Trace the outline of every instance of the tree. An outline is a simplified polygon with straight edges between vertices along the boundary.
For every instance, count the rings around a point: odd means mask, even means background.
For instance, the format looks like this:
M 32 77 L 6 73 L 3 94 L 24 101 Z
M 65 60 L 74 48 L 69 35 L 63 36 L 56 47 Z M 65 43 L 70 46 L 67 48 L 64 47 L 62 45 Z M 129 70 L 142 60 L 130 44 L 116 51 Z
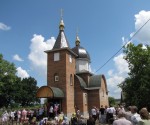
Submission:
M 110 106 L 114 106 L 116 104 L 115 99 L 114 97 L 109 97 L 108 100 L 109 100 L 109 104 Z
M 7 61 L 3 59 L 3 57 L 1 53 L 0 55 L 0 108 L 5 106 L 7 109 L 7 107 L 12 105 L 16 103 L 21 104 L 23 106 L 28 106 L 35 103 L 39 103 L 41 101 L 37 98 L 36 97 L 36 93 L 38 89 L 37 83 L 35 79 L 31 77 L 22 79 L 16 76 L 16 68 L 14 64 Z
M 124 93 L 125 91 L 125 102 L 129 105 L 135 105 L 139 107 L 140 108 L 144 107 L 148 107 L 150 110 L 150 100 L 149 96 L 150 90 L 150 47 L 147 45 L 144 49 L 142 44 L 140 44 L 136 46 L 134 44 L 130 43 L 130 45 L 129 43 L 125 49 L 124 47 L 124 53 L 126 54 L 125 59 L 128 63 L 129 64 L 129 68 L 130 72 L 129 71 L 128 76 L 125 80 L 125 83 L 123 87 Z
M 37 82 L 34 78 L 30 77 L 28 78 L 21 79 L 23 80 L 19 83 L 18 84 L 18 93 L 16 95 L 16 102 L 20 103 L 22 106 L 30 106 L 31 104 L 33 105 L 35 103 L 39 103 L 40 101 L 40 99 L 36 98 L 36 93 L 39 87 L 37 87 Z
M 0 102 L 0 107 L 4 107 L 2 106 L 8 107 L 8 106 L 12 101 L 13 103 L 14 98 L 13 93 L 14 93 L 13 89 L 13 85 L 15 84 L 16 77 L 15 72 L 16 74 L 16 68 L 14 64 L 7 61 L 3 59 L 3 55 L 1 53 L 0 55 L 0 100 L 1 104 Z

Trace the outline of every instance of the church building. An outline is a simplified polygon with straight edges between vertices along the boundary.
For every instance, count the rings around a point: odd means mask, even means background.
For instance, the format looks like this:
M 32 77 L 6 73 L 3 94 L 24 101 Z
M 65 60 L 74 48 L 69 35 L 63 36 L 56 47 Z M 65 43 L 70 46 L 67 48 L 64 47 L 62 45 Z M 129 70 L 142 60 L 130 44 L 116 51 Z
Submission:
M 59 33 L 58 35 L 55 43 L 52 50 L 49 50 L 45 51 L 47 54 L 47 85 L 40 87 L 38 91 L 36 96 L 40 98 L 47 98 L 49 103 L 53 102 L 59 104 L 60 111 L 63 111 L 68 117 L 72 115 L 76 108 L 78 108 L 83 115 L 88 115 L 90 112 L 93 106 L 100 108 L 101 105 L 105 106 L 106 104 L 108 107 L 108 92 L 106 80 L 104 75 L 102 74 L 96 75 L 91 72 L 90 64 L 91 62 L 90 56 L 86 49 L 81 46 L 80 40 L 78 35 L 76 36 L 75 43 L 75 47 L 71 48 L 68 41 L 64 31 L 65 26 L 64 25 L 63 19 L 61 19 L 59 26 Z

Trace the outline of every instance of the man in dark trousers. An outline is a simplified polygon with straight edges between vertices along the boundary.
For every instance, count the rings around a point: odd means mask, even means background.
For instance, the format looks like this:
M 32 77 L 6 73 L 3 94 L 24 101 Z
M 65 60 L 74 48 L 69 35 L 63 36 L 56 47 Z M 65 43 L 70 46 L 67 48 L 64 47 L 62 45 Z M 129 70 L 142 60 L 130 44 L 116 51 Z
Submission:
M 99 111 L 100 115 L 100 123 L 102 123 L 102 124 L 106 122 L 105 109 L 102 104 L 101 107 Z

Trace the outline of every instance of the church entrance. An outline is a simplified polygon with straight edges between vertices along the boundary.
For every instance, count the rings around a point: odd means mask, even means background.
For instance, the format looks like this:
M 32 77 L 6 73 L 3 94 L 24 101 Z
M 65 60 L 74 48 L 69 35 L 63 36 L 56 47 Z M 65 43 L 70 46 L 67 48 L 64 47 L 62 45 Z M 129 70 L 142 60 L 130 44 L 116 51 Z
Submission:
M 49 118 L 54 118 L 56 116 L 61 113 L 62 109 L 62 99 L 64 98 L 64 94 L 62 90 L 58 88 L 54 87 L 47 86 L 43 86 L 39 88 L 36 94 L 36 97 L 39 98 L 47 98 L 47 104 L 44 106 L 46 106 L 45 108 L 47 109 L 46 114 L 47 112 L 47 116 L 51 117 Z
M 50 117 L 54 117 L 61 113 L 62 109 L 62 99 L 58 98 L 48 98 L 48 104 L 47 109 L 49 110 L 47 110 Z

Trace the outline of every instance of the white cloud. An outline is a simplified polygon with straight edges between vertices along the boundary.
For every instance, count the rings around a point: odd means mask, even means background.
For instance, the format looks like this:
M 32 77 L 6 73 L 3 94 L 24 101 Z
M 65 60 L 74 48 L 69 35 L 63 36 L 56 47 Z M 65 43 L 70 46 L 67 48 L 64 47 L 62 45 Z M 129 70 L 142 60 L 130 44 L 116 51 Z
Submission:
M 5 24 L 1 22 L 0 23 L 0 30 L 6 30 L 4 31 L 9 30 L 12 28 L 10 27 Z
M 23 78 L 21 79 L 29 77 L 29 75 L 26 70 L 22 69 L 23 68 L 19 67 L 17 69 L 17 76 Z
M 115 57 L 114 57 L 113 61 L 114 59 L 115 65 L 119 74 L 123 74 L 129 72 L 128 64 L 125 59 L 122 58 L 124 58 L 124 54 L 122 52 L 121 54 Z
M 120 98 L 121 96 L 120 91 L 121 93 L 121 89 L 118 87 L 118 83 L 119 85 L 123 80 L 124 82 L 125 77 L 117 74 L 118 73 L 114 74 L 109 78 L 107 80 L 107 84 L 109 92 L 109 96 L 111 96 L 115 98 Z
M 14 60 L 19 61 L 25 61 L 17 54 L 16 53 L 13 57 Z
M 115 70 L 112 70 L 112 69 L 108 71 L 108 74 L 109 78 L 107 80 L 107 84 L 109 92 L 109 96 L 111 96 L 115 98 L 120 98 L 121 96 L 120 91 L 121 93 L 121 90 L 117 85 L 124 81 L 124 80 L 127 76 L 127 74 L 129 71 L 128 67 L 128 63 L 123 59 L 124 55 L 122 52 L 121 54 L 113 58 L 115 59 L 113 59 L 115 66 Z
M 56 41 L 54 37 L 52 37 L 46 41 L 44 41 L 44 37 L 42 35 L 38 35 L 34 34 L 32 40 L 31 38 L 30 52 L 28 56 L 29 59 L 31 63 L 32 70 L 36 71 L 39 74 L 45 77 L 46 79 L 47 67 L 47 54 L 43 51 L 50 50 L 52 49 L 55 42 Z
M 135 35 L 134 39 L 141 43 L 148 44 L 150 45 L 150 20 L 141 30 L 138 34 Z M 150 18 L 150 11 L 147 11 L 143 10 L 141 11 L 137 14 L 135 16 L 135 31 L 136 31 L 144 25 Z M 131 36 L 136 32 L 134 32 L 129 35 Z
M 127 39 L 128 38 L 122 37 L 122 44 L 123 42 L 122 46 L 126 45 L 125 46 L 126 48 L 128 44 L 132 42 Z M 131 33 L 131 35 L 132 35 L 132 34 Z
M 109 70 L 108 73 L 109 76 L 112 76 L 113 74 L 113 70 Z

